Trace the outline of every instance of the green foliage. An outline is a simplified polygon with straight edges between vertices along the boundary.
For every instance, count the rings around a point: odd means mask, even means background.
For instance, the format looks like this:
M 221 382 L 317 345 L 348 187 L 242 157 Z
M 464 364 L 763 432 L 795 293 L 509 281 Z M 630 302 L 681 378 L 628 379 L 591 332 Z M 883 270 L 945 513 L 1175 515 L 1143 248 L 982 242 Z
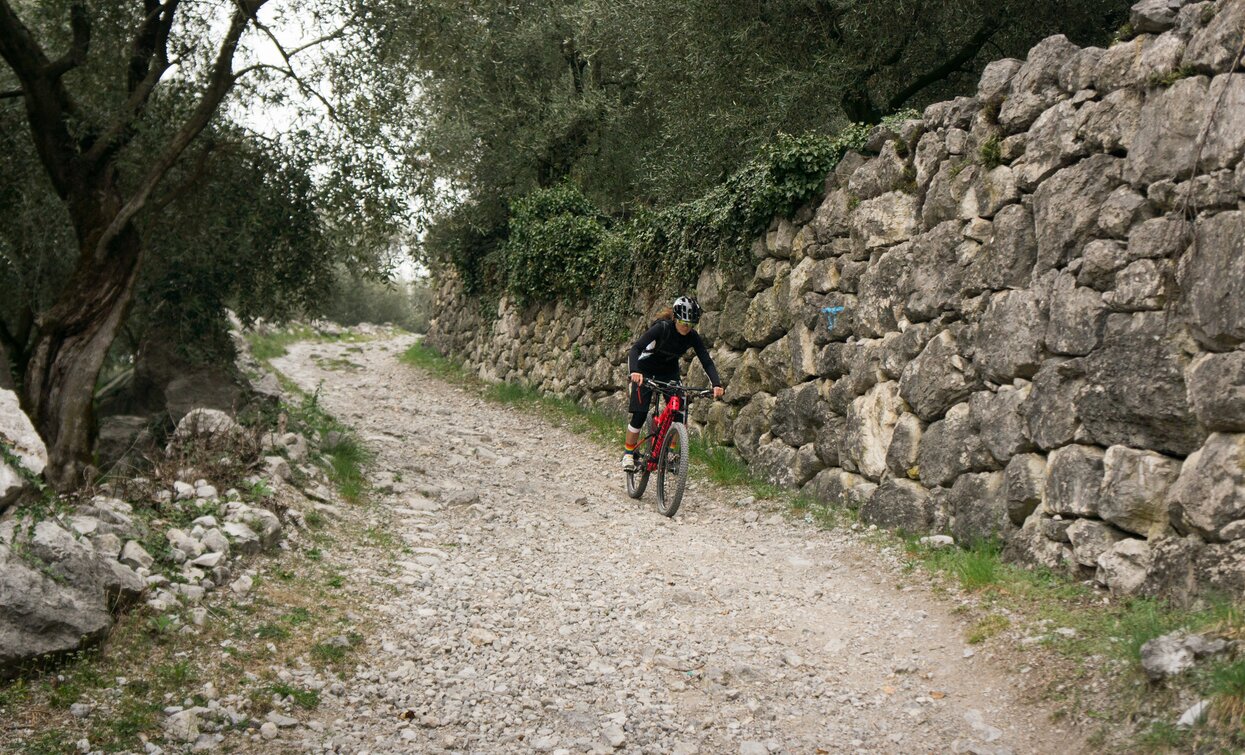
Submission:
M 506 289 L 519 306 L 558 298 L 579 299 L 600 274 L 601 253 L 600 246 L 606 231 L 598 219 L 596 209 L 575 185 L 567 182 L 550 189 L 539 189 L 515 201 L 511 209 L 509 238 L 503 249 Z
M 985 168 L 990 169 L 1000 166 L 1003 162 L 1001 150 L 1001 140 L 997 135 L 993 135 L 983 142 L 979 149 L 980 162 Z
M 443 356 L 432 347 L 421 341 L 413 345 L 401 355 L 400 360 L 404 363 L 417 367 L 443 379 L 461 379 L 466 374 L 461 366 Z
M 269 688 L 272 693 L 283 697 L 290 697 L 296 705 L 307 710 L 314 710 L 320 705 L 320 697 L 318 692 L 299 688 L 283 683 L 275 683 Z

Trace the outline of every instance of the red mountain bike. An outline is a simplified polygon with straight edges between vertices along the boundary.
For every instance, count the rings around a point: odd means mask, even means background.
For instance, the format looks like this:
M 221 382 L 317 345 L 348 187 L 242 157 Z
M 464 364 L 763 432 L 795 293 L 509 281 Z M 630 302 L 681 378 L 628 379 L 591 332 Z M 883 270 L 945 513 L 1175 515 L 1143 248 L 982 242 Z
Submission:
M 662 411 L 649 419 L 648 431 L 636 449 L 636 470 L 625 472 L 628 496 L 639 499 L 645 491 L 650 474 L 656 471 L 657 501 L 658 512 L 668 517 L 674 516 L 680 505 L 686 482 L 688 467 L 688 432 L 682 419 L 689 408 L 693 396 L 712 395 L 712 389 L 683 386 L 677 382 L 669 382 L 645 378 L 645 383 L 667 399 Z

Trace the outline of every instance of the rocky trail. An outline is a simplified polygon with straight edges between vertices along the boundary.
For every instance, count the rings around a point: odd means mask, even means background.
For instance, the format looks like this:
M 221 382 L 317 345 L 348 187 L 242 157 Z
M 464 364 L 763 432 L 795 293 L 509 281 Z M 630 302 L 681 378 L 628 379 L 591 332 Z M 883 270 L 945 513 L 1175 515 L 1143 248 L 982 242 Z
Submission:
M 964 628 L 945 602 L 901 578 L 901 565 L 847 530 L 822 531 L 777 513 L 737 507 L 742 493 L 693 479 L 676 519 L 656 514 L 651 490 L 640 502 L 626 497 L 616 453 L 515 409 L 496 404 L 398 361 L 410 338 L 358 344 L 299 344 L 273 364 L 359 433 L 376 456 L 377 515 L 404 547 L 392 563 L 351 563 L 360 609 L 377 623 L 343 692 L 323 702 L 314 727 L 292 729 L 267 745 L 276 751 L 403 752 L 717 753 L 920 752 L 1020 753 L 1077 751 L 1080 737 L 1050 720 L 1050 710 L 1020 693 L 1016 671 L 965 644 Z

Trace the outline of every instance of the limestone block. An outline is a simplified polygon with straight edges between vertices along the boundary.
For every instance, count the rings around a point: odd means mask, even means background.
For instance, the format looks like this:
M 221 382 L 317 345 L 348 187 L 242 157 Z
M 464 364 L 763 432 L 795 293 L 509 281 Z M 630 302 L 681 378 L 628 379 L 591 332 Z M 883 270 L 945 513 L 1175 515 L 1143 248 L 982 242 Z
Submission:
M 1098 516 L 1100 489 L 1104 476 L 1103 467 L 1104 451 L 1097 447 L 1081 445 L 1070 445 L 1052 451 L 1048 458 L 1044 494 L 1046 510 L 1051 513 L 1084 517 Z
M 1180 461 L 1159 454 L 1116 445 L 1107 449 L 1103 462 L 1104 476 L 1100 492 L 1098 514 L 1104 520 L 1126 531 L 1149 538 L 1157 537 L 1169 529 L 1168 490 L 1180 474 Z
M 1238 351 L 1225 354 L 1203 354 L 1192 361 L 1185 373 L 1189 401 L 1199 422 L 1209 431 L 1234 432 L 1245 432 L 1245 352 Z
M 970 420 L 980 435 L 984 446 L 999 464 L 1006 464 L 1015 455 L 1035 450 L 1035 446 L 1027 435 L 1027 426 L 1021 409 L 1032 389 L 1031 384 L 1023 383 L 1019 386 L 1003 385 L 996 391 L 979 391 L 972 394 L 969 400 Z
M 1180 261 L 1177 280 L 1180 293 L 1179 308 L 1199 342 L 1209 349 L 1217 351 L 1229 350 L 1245 341 L 1245 256 L 1239 252 L 1245 245 L 1245 212 L 1230 211 L 1197 220 L 1194 243 Z
M 1030 291 L 1001 291 L 991 297 L 977 333 L 974 363 L 984 377 L 998 383 L 1008 382 L 1017 377 L 1025 378 L 1032 377 L 1040 366 L 1047 326 L 1047 314 L 1037 293 Z
M 1009 519 L 1015 524 L 1021 525 L 1044 503 L 1046 468 L 1046 458 L 1038 454 L 1022 454 L 1013 457 L 1008 463 L 1005 472 L 1006 498 Z
M 928 491 L 918 483 L 905 479 L 892 478 L 881 483 L 871 497 L 860 506 L 860 517 L 863 522 L 884 527 L 899 529 L 909 533 L 923 533 L 931 531 L 934 521 L 933 511 Z
M 922 435 L 919 446 L 918 463 L 920 481 L 928 487 L 951 485 L 959 475 L 970 472 L 991 471 L 1000 467 L 986 449 L 978 432 L 971 422 L 969 404 L 965 402 L 950 407 L 943 418 L 931 424 Z
M 1075 560 L 1083 566 L 1093 567 L 1097 566 L 1098 558 L 1117 542 L 1127 537 L 1124 533 L 1102 522 L 1090 519 L 1077 519 L 1067 528 L 1067 534 L 1072 547 Z
M 895 426 L 905 407 L 899 393 L 898 382 L 888 381 L 877 385 L 851 403 L 846 418 L 846 428 L 840 452 L 841 461 L 850 462 L 860 474 L 871 480 L 880 480 L 886 470 L 886 457 Z
M 962 357 L 955 337 L 950 330 L 943 330 L 928 343 L 919 356 L 904 368 L 899 384 L 901 397 L 909 404 L 916 415 L 926 421 L 933 421 L 943 414 L 949 407 L 966 398 L 982 384 L 973 365 Z
M 956 479 L 950 491 L 948 502 L 953 516 L 951 532 L 959 544 L 970 545 L 975 541 L 996 539 L 1004 540 L 1007 534 L 1014 529 L 1008 515 L 1005 475 L 1001 472 L 963 474 Z
M 1210 542 L 1222 542 L 1245 538 L 1245 434 L 1212 433 L 1203 446 L 1185 458 L 1179 475 L 1169 494 L 1173 522 L 1181 532 L 1194 532 Z

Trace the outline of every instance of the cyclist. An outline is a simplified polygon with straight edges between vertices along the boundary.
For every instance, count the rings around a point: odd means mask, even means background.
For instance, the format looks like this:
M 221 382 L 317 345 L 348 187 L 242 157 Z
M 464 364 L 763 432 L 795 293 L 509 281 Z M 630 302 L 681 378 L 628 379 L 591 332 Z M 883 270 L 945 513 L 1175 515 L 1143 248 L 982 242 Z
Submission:
M 636 467 L 636 449 L 652 398 L 652 389 L 644 387 L 645 378 L 674 382 L 679 380 L 679 361 L 689 348 L 693 348 L 712 384 L 714 398 L 720 398 L 724 392 L 714 363 L 700 336 L 694 329 L 701 316 L 701 308 L 693 298 L 683 296 L 676 299 L 671 306 L 662 311 L 655 322 L 631 347 L 628 360 L 629 372 L 629 411 L 631 415 L 626 429 L 625 448 L 622 463 L 624 471 L 634 471 Z

